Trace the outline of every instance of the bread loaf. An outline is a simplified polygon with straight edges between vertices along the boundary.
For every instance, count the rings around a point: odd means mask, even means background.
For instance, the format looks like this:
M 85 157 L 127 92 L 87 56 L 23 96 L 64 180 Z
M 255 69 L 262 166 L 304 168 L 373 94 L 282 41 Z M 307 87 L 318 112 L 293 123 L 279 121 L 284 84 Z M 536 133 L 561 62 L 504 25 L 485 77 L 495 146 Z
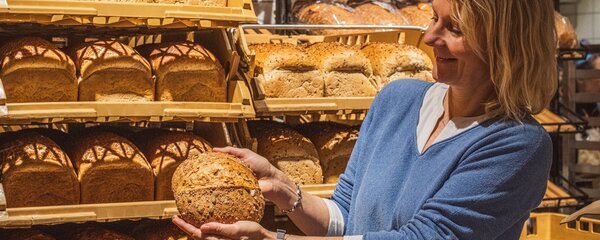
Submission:
M 188 159 L 198 159 L 201 154 L 208 151 L 212 151 L 211 145 L 205 140 L 191 133 L 175 131 L 160 131 L 151 138 L 148 138 L 145 146 L 144 153 L 151 165 L 156 176 L 155 185 L 155 200 L 169 200 L 174 199 L 171 187 L 171 181 L 173 173 L 180 163 Z
M 399 13 L 403 16 L 407 18 L 408 22 L 412 25 L 416 26 L 427 27 L 431 24 L 433 15 L 434 13 L 432 7 L 428 4 L 424 3 L 420 3 L 417 5 L 413 5 L 404 7 L 400 9 Z
M 80 231 L 73 236 L 72 240 L 134 240 L 134 238 L 124 234 L 114 231 L 102 228 L 96 227 L 90 227 Z
M 563 16 L 559 13 L 555 11 L 555 23 L 556 33 L 558 37 L 557 48 L 571 49 L 579 47 L 578 46 L 577 34 L 573 26 L 567 18 Z
M 294 130 L 287 126 L 279 123 L 267 121 L 249 121 L 248 124 L 252 137 L 256 138 L 258 143 L 258 148 L 257 153 L 269 160 L 274 166 L 289 176 L 291 180 L 299 184 L 321 184 L 323 181 L 323 173 L 319 161 L 319 156 L 315 147 L 311 141 Z
M 9 240 L 53 240 L 57 239 L 50 235 L 38 230 L 34 229 L 16 229 L 14 230 L 8 230 L 11 231 L 7 234 L 6 238 L 2 238 L 2 239 Z
M 256 44 L 249 46 L 250 50 L 254 52 L 256 65 L 255 72 L 262 76 L 262 84 L 264 88 L 266 97 L 279 98 L 323 97 L 324 84 L 323 79 L 316 66 L 307 54 L 303 48 L 289 44 Z
M 22 207 L 78 204 L 80 199 L 80 190 L 76 175 L 68 156 L 62 151 L 58 145 L 48 138 L 40 134 L 30 131 L 24 131 L 10 135 L 10 143 L 3 145 L 4 151 L 0 152 L 0 161 L 2 164 L 2 182 L 6 196 L 7 206 L 13 208 Z
M 361 51 L 368 57 L 373 68 L 374 78 L 379 89 L 381 89 L 391 81 L 400 79 L 413 78 L 421 79 L 427 81 L 434 81 L 431 75 L 432 67 L 432 62 L 425 52 L 413 46 L 395 43 L 370 43 L 362 47 Z
M 119 202 L 148 201 L 153 200 L 154 190 L 154 183 L 153 174 L 150 166 L 138 148 L 128 140 L 113 133 L 98 131 L 92 131 L 87 134 L 83 134 L 74 145 L 72 156 L 78 175 L 79 180 L 81 184 L 81 203 L 106 203 Z
M 339 175 L 343 173 L 345 169 L 355 144 L 358 138 L 358 130 L 354 127 L 332 122 L 312 122 L 298 126 L 299 132 L 310 139 L 314 144 L 319 154 L 320 163 L 323 169 L 323 174 L 325 179 L 324 183 L 338 183 Z
M 303 7 L 299 7 L 295 15 L 299 22 L 305 24 L 324 24 L 343 25 L 360 24 L 360 16 L 352 8 L 338 4 L 320 3 L 306 5 Z M 359 29 L 322 29 L 312 31 L 317 34 L 328 35 L 348 34 L 369 32 L 369 30 Z
M 324 97 L 345 97 L 374 96 L 378 93 L 375 84 L 370 81 L 372 74 L 372 69 L 369 60 L 359 49 L 343 44 L 335 42 L 323 42 L 309 45 L 307 49 L 309 56 L 313 57 L 318 67 L 325 76 L 325 86 Z
M 136 239 L 141 240 L 192 240 L 193 238 L 189 236 L 175 225 L 169 221 L 170 222 L 163 222 L 143 224 L 139 226 L 135 229 L 133 234 Z
M 67 55 L 49 42 L 40 38 L 27 37 L 13 40 L 6 43 L 0 48 L 0 56 L 2 60 L 0 75 L 7 99 L 5 100 L 10 103 L 33 102 L 46 102 L 77 101 L 77 83 L 74 63 Z
M 121 101 L 125 102 L 142 101 L 154 101 L 154 83 L 149 63 L 133 49 L 126 45 L 115 40 L 107 40 L 105 41 L 97 41 L 85 43 L 74 47 L 70 49 L 69 54 L 74 60 L 80 75 L 79 90 L 79 101 Z
M 212 7 L 223 7 L 227 6 L 227 1 L 225 0 L 96 0 L 94 1 L 113 2 L 120 2 L 143 3 L 148 3 L 171 4 L 179 4 L 192 5 Z M 89 0 L 78 0 L 81 1 L 91 1 Z
M 191 224 L 198 227 L 204 223 L 210 222 L 233 223 L 242 220 L 259 222 L 262 217 L 265 203 L 256 178 L 253 172 L 240 160 L 228 154 L 212 152 L 207 152 L 194 159 L 189 159 L 180 164 L 173 175 L 172 184 L 176 204 L 182 218 Z
M 56 143 L 60 148 L 65 149 L 71 149 L 71 145 L 73 142 L 73 137 L 70 135 L 60 130 L 47 128 L 28 128 L 30 129 L 25 129 L 18 131 L 21 132 L 27 132 L 29 131 L 37 133 L 42 135 L 50 139 Z
M 166 43 L 141 47 L 139 52 L 146 53 L 148 59 L 156 76 L 156 99 L 160 101 L 179 101 L 202 102 L 223 102 L 227 101 L 227 86 L 224 69 L 214 55 L 208 50 L 198 44 L 189 42 L 182 42 L 180 43 Z
M 392 11 L 390 11 L 379 5 L 372 3 L 367 3 L 358 6 L 354 8 L 356 10 L 356 14 L 359 15 L 361 24 L 378 25 L 409 25 L 408 20 L 401 14 L 395 12 L 397 11 L 394 6 L 390 5 L 389 6 Z

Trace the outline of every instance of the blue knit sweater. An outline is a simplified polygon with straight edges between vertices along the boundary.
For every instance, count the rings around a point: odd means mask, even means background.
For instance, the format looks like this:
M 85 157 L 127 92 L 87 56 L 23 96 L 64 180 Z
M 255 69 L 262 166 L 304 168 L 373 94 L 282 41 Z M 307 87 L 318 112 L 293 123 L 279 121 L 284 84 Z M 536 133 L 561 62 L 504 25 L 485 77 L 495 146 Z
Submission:
M 341 210 L 345 224 L 345 235 L 362 235 L 364 239 L 518 239 L 523 225 L 531 210 L 537 206 L 543 197 L 551 163 L 551 140 L 543 128 L 531 117 L 522 122 L 490 120 L 457 135 L 432 145 L 421 155 L 417 149 L 416 132 L 420 107 L 425 93 L 432 84 L 420 81 L 402 80 L 391 83 L 377 95 L 361 128 L 359 138 L 345 172 L 341 177 L 332 198 Z

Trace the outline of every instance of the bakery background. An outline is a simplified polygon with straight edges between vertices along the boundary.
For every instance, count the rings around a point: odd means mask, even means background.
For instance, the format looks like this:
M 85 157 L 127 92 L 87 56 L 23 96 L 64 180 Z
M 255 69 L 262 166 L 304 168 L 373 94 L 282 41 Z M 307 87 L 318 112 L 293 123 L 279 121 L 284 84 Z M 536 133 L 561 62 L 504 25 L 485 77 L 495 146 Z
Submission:
M 303 190 L 324 197 L 331 196 L 339 175 L 343 172 L 374 94 L 391 81 L 408 77 L 431 81 L 432 51 L 422 41 L 423 32 L 433 13 L 427 1 L 252 1 L 247 0 L 179 1 L 133 1 L 15 0 L 0 8 L 0 35 L 2 63 L 0 70 L 0 158 L 3 188 L 0 195 L 0 239 L 188 239 L 168 219 L 177 212 L 171 189 L 171 176 L 178 164 L 216 146 L 236 146 L 249 148 L 263 155 L 302 186 Z M 552 134 L 556 151 L 546 197 L 524 228 L 521 239 L 552 239 L 551 235 L 564 234 L 574 239 L 596 239 L 600 231 L 598 220 L 582 219 L 574 225 L 559 225 L 556 220 L 597 198 L 600 181 L 595 152 L 579 152 L 579 148 L 599 149 L 590 127 L 598 126 L 597 115 L 586 114 L 591 101 L 600 102 L 594 83 L 599 71 L 577 68 L 594 48 L 578 42 L 579 26 L 557 15 L 561 45 L 557 58 L 561 64 L 561 89 L 555 102 L 536 118 Z M 286 228 L 290 233 L 301 234 L 284 214 L 268 203 L 261 223 L 269 229 Z M 340 61 L 342 55 L 350 56 L 347 63 Z M 393 59 L 391 65 L 382 64 L 385 59 Z

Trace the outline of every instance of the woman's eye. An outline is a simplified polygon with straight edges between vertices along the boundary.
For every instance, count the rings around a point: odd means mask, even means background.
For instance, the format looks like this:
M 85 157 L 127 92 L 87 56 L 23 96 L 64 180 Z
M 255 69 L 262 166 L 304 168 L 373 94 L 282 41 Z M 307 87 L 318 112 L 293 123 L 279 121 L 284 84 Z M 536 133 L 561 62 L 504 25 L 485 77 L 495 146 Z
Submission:
M 448 30 L 451 32 L 455 34 L 460 35 L 462 34 L 462 32 L 458 27 L 454 26 L 450 26 L 449 25 Z
M 436 16 L 434 16 L 430 19 L 434 22 L 437 22 L 438 21 L 438 17 Z

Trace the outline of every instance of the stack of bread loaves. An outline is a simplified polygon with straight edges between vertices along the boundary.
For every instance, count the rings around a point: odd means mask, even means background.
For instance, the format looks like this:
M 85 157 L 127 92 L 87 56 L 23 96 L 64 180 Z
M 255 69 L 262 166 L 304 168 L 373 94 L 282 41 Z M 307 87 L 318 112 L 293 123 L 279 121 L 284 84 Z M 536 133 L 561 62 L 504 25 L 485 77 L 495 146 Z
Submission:
M 370 43 L 362 47 L 362 52 L 368 57 L 373 68 L 374 78 L 377 85 L 380 90 L 391 81 L 401 79 L 411 78 L 420 79 L 431 82 L 434 81 L 431 73 L 433 65 L 431 60 L 425 52 L 413 46 L 395 43 Z
M 75 66 L 72 60 L 64 53 L 51 43 L 41 38 L 28 37 L 14 40 L 7 42 L 0 48 L 1 66 L 0 75 L 7 99 L 8 103 L 35 102 L 46 102 L 77 101 L 77 84 Z
M 154 101 L 154 82 L 149 63 L 133 49 L 126 45 L 115 40 L 107 40 L 105 41 L 95 41 L 82 44 L 74 47 L 70 49 L 69 54 L 74 60 L 80 75 L 79 88 L 79 101 L 121 101 L 125 102 L 140 101 Z
M 205 152 L 211 151 L 212 147 L 207 141 L 191 133 L 186 132 L 154 130 L 155 133 L 144 134 L 147 136 L 151 135 L 152 137 L 147 139 L 143 147 L 143 151 L 154 171 L 156 177 L 155 184 L 155 200 L 169 200 L 174 199 L 171 187 L 171 181 L 173 173 L 180 163 L 188 159 L 193 160 L 199 159 L 201 154 Z
M 339 175 L 343 173 L 345 169 L 355 144 L 358 138 L 358 132 L 357 128 L 338 123 L 330 122 L 313 122 L 304 124 L 298 126 L 299 132 L 310 139 L 314 144 L 317 149 L 325 180 L 324 182 L 328 184 L 338 183 Z
M 198 227 L 204 223 L 211 222 L 232 223 L 243 220 L 259 222 L 262 217 L 265 203 L 253 171 L 239 159 L 228 154 L 212 152 L 206 152 L 193 159 L 188 159 L 181 163 L 173 174 L 172 187 L 177 207 L 183 219 Z
M 153 200 L 154 186 L 154 177 L 150 166 L 138 148 L 128 140 L 113 133 L 99 130 L 93 130 L 82 134 L 73 146 L 72 158 L 75 164 L 81 186 L 81 203 L 108 203 L 119 202 L 148 201 Z
M 214 55 L 208 50 L 198 44 L 190 42 L 173 42 L 153 45 L 143 45 L 137 48 L 150 61 L 153 71 L 156 76 L 156 99 L 159 101 L 189 101 L 212 102 L 223 102 L 227 101 L 227 85 L 225 77 L 224 69 Z
M 0 163 L 2 163 L 2 183 L 6 195 L 7 207 L 22 207 L 77 204 L 80 199 L 80 186 L 69 158 L 54 141 L 34 131 L 23 131 L 18 133 L 9 134 L 11 141 L 2 143 L 2 151 L 0 151 Z
M 321 184 L 323 181 L 323 173 L 319 161 L 319 156 L 315 147 L 311 141 L 286 125 L 280 123 L 269 121 L 249 121 L 250 134 L 258 140 L 258 148 L 257 153 L 269 160 L 274 166 L 289 176 L 291 180 L 299 184 Z
M 248 46 L 255 54 L 255 73 L 259 74 L 264 88 L 266 97 L 285 98 L 318 97 L 323 97 L 323 79 L 314 62 L 302 47 L 289 44 L 257 44 Z

